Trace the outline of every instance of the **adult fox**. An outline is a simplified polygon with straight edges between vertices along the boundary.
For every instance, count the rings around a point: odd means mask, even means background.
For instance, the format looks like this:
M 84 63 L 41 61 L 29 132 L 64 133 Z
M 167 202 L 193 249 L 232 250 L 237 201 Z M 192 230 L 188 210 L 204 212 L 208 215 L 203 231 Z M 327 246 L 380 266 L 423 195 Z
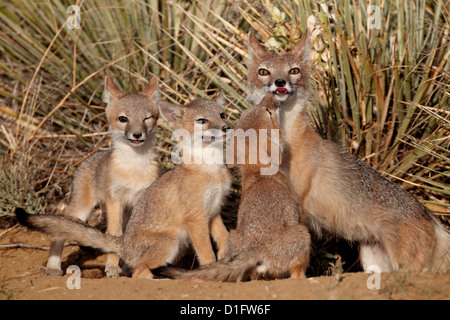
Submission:
M 323 139 L 309 126 L 306 112 L 310 90 L 309 86 L 311 65 L 309 56 L 310 46 L 308 34 L 306 32 L 290 52 L 280 55 L 269 53 L 250 32 L 248 51 L 249 56 L 248 69 L 249 100 L 255 104 L 259 103 L 268 92 L 274 93 L 280 105 L 280 126 L 285 144 L 281 170 L 289 177 L 301 211 L 310 230 L 320 235 L 324 230 L 339 237 L 360 243 L 360 259 L 365 270 L 371 265 L 376 265 L 383 271 L 392 271 L 400 268 L 421 271 L 425 269 L 445 272 L 450 266 L 450 234 L 433 216 L 430 211 L 410 194 L 358 159 L 342 150 L 337 144 Z

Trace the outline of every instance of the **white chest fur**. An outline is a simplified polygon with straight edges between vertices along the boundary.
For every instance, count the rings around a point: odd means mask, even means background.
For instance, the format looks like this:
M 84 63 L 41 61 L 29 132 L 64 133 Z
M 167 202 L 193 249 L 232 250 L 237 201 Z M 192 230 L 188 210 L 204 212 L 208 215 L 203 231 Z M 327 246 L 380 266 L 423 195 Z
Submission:
M 212 216 L 218 213 L 223 203 L 224 198 L 227 193 L 223 185 L 211 183 L 205 192 L 204 197 L 204 207 L 205 211 L 208 216 Z
M 153 148 L 144 152 L 136 152 L 128 146 L 122 146 L 114 150 L 111 164 L 109 191 L 110 196 L 114 198 L 121 198 L 126 202 L 133 204 L 135 203 L 140 195 L 146 188 L 152 184 L 154 180 L 158 177 L 159 167 L 157 160 L 157 154 Z
M 113 153 L 113 158 L 116 165 L 126 170 L 144 170 L 149 167 L 151 167 L 153 162 L 157 159 L 157 153 L 152 144 L 145 148 L 144 147 L 133 147 L 124 143 L 116 143 Z
M 300 96 L 301 91 L 296 93 L 296 95 L 291 99 L 280 105 L 280 110 L 279 119 L 283 140 L 288 143 L 291 135 L 291 134 L 295 129 L 294 127 L 299 115 L 305 108 L 306 100 Z
M 216 179 L 212 179 L 207 186 L 206 190 L 205 190 L 203 199 L 204 203 L 204 210 L 207 215 L 211 217 L 219 213 L 225 197 L 226 197 L 229 191 L 231 182 L 228 172 L 224 165 L 209 165 L 208 171 L 210 174 L 215 175 Z

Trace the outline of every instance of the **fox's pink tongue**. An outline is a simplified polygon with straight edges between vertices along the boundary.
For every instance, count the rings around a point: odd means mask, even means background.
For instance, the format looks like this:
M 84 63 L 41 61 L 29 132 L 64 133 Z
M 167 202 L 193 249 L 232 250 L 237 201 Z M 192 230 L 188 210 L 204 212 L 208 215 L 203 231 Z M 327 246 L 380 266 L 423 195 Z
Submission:
M 275 91 L 276 94 L 287 94 L 288 92 L 288 90 L 287 89 L 282 87 L 278 87 Z

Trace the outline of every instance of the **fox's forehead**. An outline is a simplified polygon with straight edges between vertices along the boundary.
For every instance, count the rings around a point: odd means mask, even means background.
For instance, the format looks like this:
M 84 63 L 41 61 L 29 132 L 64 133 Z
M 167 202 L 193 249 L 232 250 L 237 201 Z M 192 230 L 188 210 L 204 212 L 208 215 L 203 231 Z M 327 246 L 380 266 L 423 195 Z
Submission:
M 258 129 L 259 126 L 268 127 L 263 125 L 267 122 L 266 111 L 260 106 L 254 106 L 244 111 L 241 115 L 240 118 L 236 124 L 235 129 L 240 129 L 244 130 L 253 129 Z
M 256 107 L 251 107 L 243 112 L 240 117 L 237 123 L 236 124 L 236 129 L 244 129 L 244 130 L 252 127 L 253 125 L 252 123 L 255 118 L 259 117 L 260 110 Z
M 289 55 L 275 56 L 275 55 L 270 58 L 271 59 L 261 61 L 258 65 L 258 70 L 259 68 L 272 69 L 290 69 L 294 67 L 298 67 L 301 63 L 300 59 L 295 59 L 293 56 Z
M 137 94 L 129 94 L 120 99 L 117 104 L 117 111 L 120 112 L 141 115 L 141 114 L 146 116 L 148 113 L 152 113 L 156 111 L 155 104 L 144 96 Z
M 209 115 L 219 115 L 222 110 L 222 108 L 214 101 L 203 99 L 198 99 L 193 101 L 184 107 L 186 115 L 188 115 L 192 117 L 204 116 L 205 117 Z

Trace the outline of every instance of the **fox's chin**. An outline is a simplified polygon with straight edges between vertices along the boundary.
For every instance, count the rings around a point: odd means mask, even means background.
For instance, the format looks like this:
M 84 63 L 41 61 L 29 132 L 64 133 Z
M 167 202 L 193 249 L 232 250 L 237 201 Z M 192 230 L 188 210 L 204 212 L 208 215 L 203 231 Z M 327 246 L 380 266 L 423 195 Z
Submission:
M 281 93 L 273 92 L 275 95 L 275 99 L 280 102 L 282 102 L 286 101 L 290 98 L 291 98 L 293 94 L 291 93 L 293 92 Z

